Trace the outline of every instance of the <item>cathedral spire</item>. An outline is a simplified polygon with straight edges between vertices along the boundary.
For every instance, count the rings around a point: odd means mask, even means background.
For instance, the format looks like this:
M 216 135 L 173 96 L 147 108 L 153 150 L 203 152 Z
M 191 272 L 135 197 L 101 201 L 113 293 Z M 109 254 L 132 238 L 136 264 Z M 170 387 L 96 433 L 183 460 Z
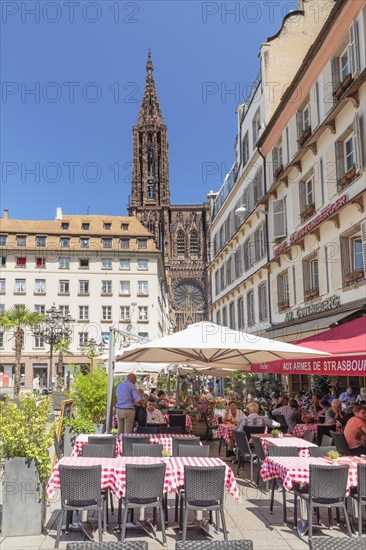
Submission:
M 145 87 L 141 104 L 138 122 L 138 125 L 141 125 L 153 122 L 163 124 L 163 120 L 158 97 L 155 85 L 155 81 L 153 75 L 153 71 L 154 69 L 152 59 L 151 51 L 149 48 L 148 53 L 148 58 L 146 66 L 147 76 L 146 75 Z

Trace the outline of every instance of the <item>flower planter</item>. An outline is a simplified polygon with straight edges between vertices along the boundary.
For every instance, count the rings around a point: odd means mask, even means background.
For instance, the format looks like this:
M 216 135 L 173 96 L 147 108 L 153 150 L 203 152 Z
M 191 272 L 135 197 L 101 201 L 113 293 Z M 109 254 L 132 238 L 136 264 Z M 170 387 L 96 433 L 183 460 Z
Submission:
M 103 434 L 105 432 L 106 426 L 105 424 L 94 424 L 95 432 L 97 434 Z
M 356 170 L 354 166 L 353 168 L 348 171 L 346 175 L 346 178 L 347 182 L 354 178 L 355 174 L 356 176 Z
M 341 85 L 343 89 L 344 90 L 348 88 L 351 84 L 353 81 L 353 79 L 352 74 L 349 74 L 344 80 Z
M 2 483 L 2 494 L 3 500 L 1 533 L 2 537 L 40 535 L 44 524 L 45 514 L 45 499 L 42 485 L 40 483 L 35 461 L 23 458 L 11 458 L 5 459 Z
M 279 303 L 278 306 L 279 311 L 282 311 L 289 308 L 289 303 L 287 302 L 283 303 Z
M 339 100 L 342 95 L 344 91 L 344 89 L 341 84 L 334 93 L 334 96 Z
M 274 175 L 274 177 L 277 178 L 283 171 L 283 165 L 281 165 L 275 170 Z
M 344 176 L 338 183 L 338 185 L 342 187 L 348 183 L 348 181 L 347 176 Z
M 303 133 L 301 137 L 298 141 L 298 143 L 301 145 L 299 146 L 303 146 L 307 139 L 310 137 L 311 133 L 311 127 L 308 127 Z

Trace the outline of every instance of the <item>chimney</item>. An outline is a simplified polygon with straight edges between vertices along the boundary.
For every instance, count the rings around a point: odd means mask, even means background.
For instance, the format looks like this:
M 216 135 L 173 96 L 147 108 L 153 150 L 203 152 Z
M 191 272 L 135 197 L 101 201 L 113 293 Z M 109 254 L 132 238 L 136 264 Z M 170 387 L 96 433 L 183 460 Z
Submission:
M 56 218 L 54 219 L 58 220 L 62 220 L 62 209 L 61 207 L 57 207 L 56 212 Z
M 9 211 L 8 209 L 4 209 L 3 219 L 4 217 L 4 219 L 8 219 L 9 217 Z

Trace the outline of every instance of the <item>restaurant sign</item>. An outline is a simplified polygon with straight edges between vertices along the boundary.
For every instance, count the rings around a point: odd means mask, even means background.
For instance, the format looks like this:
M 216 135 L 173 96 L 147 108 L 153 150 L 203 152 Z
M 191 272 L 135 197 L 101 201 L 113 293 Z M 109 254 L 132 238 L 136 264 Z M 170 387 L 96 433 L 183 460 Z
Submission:
M 285 321 L 291 321 L 295 319 L 295 318 L 299 319 L 310 316 L 314 314 L 318 314 L 320 313 L 338 308 L 341 304 L 340 296 L 334 295 L 324 300 L 313 304 L 297 308 L 295 311 L 286 312 Z
M 365 355 L 351 355 L 347 356 L 330 356 L 319 358 L 309 358 L 289 360 L 280 360 L 267 363 L 252 365 L 251 372 L 263 373 L 286 374 L 320 375 L 339 376 L 366 376 L 366 359 Z
M 324 221 L 330 217 L 334 214 L 347 203 L 347 199 L 346 195 L 343 195 L 333 203 L 324 209 L 316 216 L 299 230 L 294 233 L 290 236 L 288 240 L 286 239 L 274 250 L 274 254 L 276 257 L 285 251 L 289 247 L 295 244 L 302 239 L 310 232 L 320 225 Z

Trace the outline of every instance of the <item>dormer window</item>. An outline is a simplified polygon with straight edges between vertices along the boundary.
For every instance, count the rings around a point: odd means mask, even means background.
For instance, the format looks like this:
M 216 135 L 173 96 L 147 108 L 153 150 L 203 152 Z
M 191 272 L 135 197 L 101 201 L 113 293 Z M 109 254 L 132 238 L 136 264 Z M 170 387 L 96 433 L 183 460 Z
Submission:
M 127 223 L 122 223 L 121 225 L 121 229 L 124 231 L 128 231 L 129 227 L 129 224 Z
M 108 222 L 109 223 L 104 223 L 103 226 L 104 230 L 111 230 L 112 226 L 112 224 Z
M 26 240 L 27 240 L 26 236 L 18 236 L 16 237 L 17 245 L 17 246 L 21 247 L 22 246 L 26 246 Z
M 89 230 L 90 226 L 90 224 L 85 222 L 83 222 L 81 226 L 81 229 L 84 230 Z
M 45 247 L 46 245 L 46 237 L 44 236 L 37 236 L 36 239 L 36 243 L 37 247 Z
M 61 225 L 61 229 L 64 230 L 68 230 L 69 228 L 69 223 L 67 222 L 62 222 Z

